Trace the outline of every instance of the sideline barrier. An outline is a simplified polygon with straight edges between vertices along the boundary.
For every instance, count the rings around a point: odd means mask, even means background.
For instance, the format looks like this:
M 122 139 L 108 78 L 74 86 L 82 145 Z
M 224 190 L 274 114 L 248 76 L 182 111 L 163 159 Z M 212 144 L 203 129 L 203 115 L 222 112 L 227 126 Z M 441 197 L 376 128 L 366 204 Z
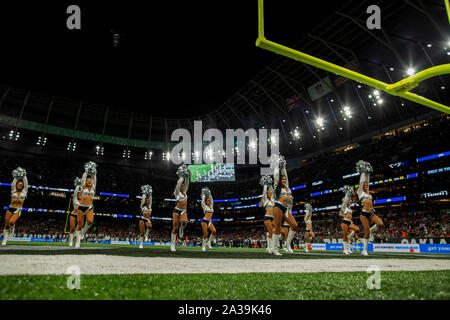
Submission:
M 368 252 L 404 253 L 429 253 L 450 254 L 450 244 L 413 244 L 391 243 L 369 243 L 368 248 Z M 311 243 L 312 250 L 327 251 L 343 251 L 343 243 Z M 24 238 L 20 237 L 16 238 L 8 238 L 8 241 L 35 242 L 67 242 L 66 240 L 35 238 Z M 139 241 L 126 241 L 104 240 L 98 241 L 88 241 L 88 243 L 93 243 L 117 245 L 139 245 Z M 156 246 L 170 246 L 171 242 L 143 242 L 143 245 Z M 363 243 L 352 244 L 352 251 L 363 251 Z M 194 246 L 189 244 L 181 246 Z M 0 237 L 1 241 L 4 237 Z M 218 247 L 220 246 L 214 245 Z

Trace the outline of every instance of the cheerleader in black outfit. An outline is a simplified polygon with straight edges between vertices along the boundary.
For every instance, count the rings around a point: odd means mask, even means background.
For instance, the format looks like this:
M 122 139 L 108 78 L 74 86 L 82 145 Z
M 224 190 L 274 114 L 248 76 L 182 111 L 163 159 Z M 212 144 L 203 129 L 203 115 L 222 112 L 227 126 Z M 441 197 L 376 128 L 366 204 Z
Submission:
M 304 220 L 306 225 L 305 236 L 305 252 L 309 252 L 308 246 L 309 244 L 310 236 L 312 239 L 316 237 L 315 236 L 314 232 L 312 230 L 312 215 L 313 209 L 311 205 L 312 204 L 307 203 L 303 206 L 305 206 L 305 215 Z
M 15 224 L 21 215 L 22 210 L 24 202 L 27 196 L 28 190 L 28 183 L 26 170 L 20 167 L 19 167 L 12 171 L 13 179 L 11 186 L 11 201 L 9 206 L 6 212 L 5 219 L 5 224 L 3 230 L 3 237 L 2 246 L 6 246 L 8 237 L 13 237 L 15 229 Z
M 357 162 L 356 167 L 357 172 L 360 173 L 360 180 L 358 188 L 356 192 L 357 195 L 362 207 L 360 218 L 362 224 L 364 228 L 364 237 L 362 240 L 364 246 L 363 251 L 360 253 L 365 256 L 369 256 L 367 250 L 369 241 L 373 241 L 373 233 L 384 225 L 382 221 L 375 213 L 372 196 L 369 192 L 370 173 L 373 171 L 372 166 L 367 162 L 361 160 Z M 371 228 L 370 225 L 371 222 L 375 223 Z
M 69 240 L 69 246 L 71 247 L 73 246 L 73 242 L 74 234 L 77 222 L 77 214 L 79 203 L 79 201 L 81 197 L 80 193 L 81 183 L 81 179 L 79 178 L 75 178 L 74 183 L 75 189 L 74 191 L 72 200 L 73 210 L 71 211 L 69 221 L 70 219 Z
M 97 176 L 96 163 L 91 161 L 85 164 L 85 171 L 82 176 L 81 181 L 80 196 L 78 208 L 77 213 L 77 218 L 76 241 L 75 248 L 80 248 L 81 239 L 84 238 L 86 233 L 93 223 L 94 215 L 94 209 L 93 202 L 96 191 Z
M 349 234 L 350 230 L 352 238 L 356 232 L 359 232 L 359 228 L 352 222 L 352 218 L 353 212 L 351 208 L 352 190 L 350 186 L 344 186 L 343 189 L 345 195 L 343 199 L 339 214 L 343 219 L 341 225 L 343 236 L 343 243 L 344 249 L 343 254 L 347 255 L 351 253 L 350 246 L 351 248 L 350 240 Z
M 201 192 L 201 204 L 204 214 L 201 224 L 203 232 L 202 251 L 206 251 L 206 245 L 208 245 L 208 248 L 212 249 L 211 244 L 215 239 L 216 230 L 214 225 L 212 222 L 212 216 L 214 211 L 213 204 L 213 198 L 209 189 L 210 188 L 204 187 Z M 212 231 L 207 243 L 208 231 Z
M 184 236 L 184 229 L 188 223 L 187 212 L 187 193 L 189 185 L 190 171 L 185 164 L 178 168 L 177 173 L 179 177 L 174 193 L 176 201 L 176 205 L 173 212 L 173 226 L 171 234 L 171 251 L 174 252 L 176 251 L 175 246 L 176 244 L 177 234 L 178 230 L 180 239 Z M 179 224 L 181 219 L 181 225 Z
M 274 180 L 275 200 L 276 198 L 275 205 L 272 211 L 274 219 L 274 229 L 272 239 L 273 237 L 271 252 L 275 255 L 282 255 L 278 251 L 279 241 L 281 234 L 281 224 L 283 220 L 287 221 L 290 226 L 289 234 L 287 240 L 289 241 L 291 237 L 293 238 L 297 224 L 291 213 L 289 211 L 293 201 L 292 193 L 289 187 L 288 178 L 286 168 L 286 162 L 281 155 L 272 155 L 270 159 L 270 164 L 274 171 Z M 279 175 L 281 170 L 281 176 Z
M 274 207 L 273 190 L 272 183 L 274 182 L 270 176 L 265 176 L 261 178 L 260 183 L 263 187 L 263 193 L 261 202 L 261 206 L 265 208 L 264 224 L 267 230 L 266 236 L 267 242 L 266 252 L 271 254 L 273 227 L 273 219 L 272 208 Z
M 142 197 L 140 206 L 141 216 L 139 220 L 140 236 L 140 243 L 139 248 L 142 249 L 143 245 L 144 237 L 146 242 L 148 239 L 148 235 L 152 227 L 150 219 L 152 210 L 151 206 L 152 204 L 152 187 L 148 185 L 141 186 L 142 192 Z

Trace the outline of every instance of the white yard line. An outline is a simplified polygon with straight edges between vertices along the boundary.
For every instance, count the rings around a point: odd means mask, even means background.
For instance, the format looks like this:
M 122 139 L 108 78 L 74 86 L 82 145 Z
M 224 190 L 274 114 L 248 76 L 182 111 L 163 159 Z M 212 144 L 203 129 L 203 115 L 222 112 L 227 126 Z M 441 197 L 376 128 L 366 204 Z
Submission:
M 450 270 L 450 260 L 436 259 L 350 259 L 278 259 L 207 259 L 185 258 L 136 257 L 89 254 L 84 256 L 76 255 L 0 255 L 0 275 L 27 274 L 65 274 L 68 267 L 74 265 L 79 266 L 82 274 L 139 274 L 162 273 L 234 273 L 257 272 L 286 272 L 293 273 L 366 271 L 369 266 L 376 265 L 383 271 L 416 271 L 439 270 Z

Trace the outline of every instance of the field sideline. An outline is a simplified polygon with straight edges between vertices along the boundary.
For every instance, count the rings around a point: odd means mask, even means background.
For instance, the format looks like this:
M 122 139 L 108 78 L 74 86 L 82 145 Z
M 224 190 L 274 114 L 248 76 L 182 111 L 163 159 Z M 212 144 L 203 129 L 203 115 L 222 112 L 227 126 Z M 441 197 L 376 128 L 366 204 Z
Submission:
M 357 250 L 350 256 L 345 256 L 340 252 L 313 251 L 309 253 L 298 251 L 292 255 L 275 256 L 265 253 L 265 249 L 237 248 L 215 248 L 202 252 L 200 247 L 177 247 L 177 252 L 170 252 L 169 247 L 149 246 L 140 249 L 132 245 L 83 244 L 79 249 L 68 247 L 66 243 L 29 243 L 11 242 L 0 248 L 0 299 L 140 299 L 170 299 L 217 300 L 234 299 L 238 300 L 313 299 L 450 299 L 450 255 L 402 253 L 373 253 L 364 258 Z M 71 290 L 66 287 L 68 279 L 67 268 L 74 265 L 81 270 L 80 289 Z M 368 289 L 366 283 L 372 273 L 367 273 L 368 266 L 376 266 L 380 269 L 381 289 Z

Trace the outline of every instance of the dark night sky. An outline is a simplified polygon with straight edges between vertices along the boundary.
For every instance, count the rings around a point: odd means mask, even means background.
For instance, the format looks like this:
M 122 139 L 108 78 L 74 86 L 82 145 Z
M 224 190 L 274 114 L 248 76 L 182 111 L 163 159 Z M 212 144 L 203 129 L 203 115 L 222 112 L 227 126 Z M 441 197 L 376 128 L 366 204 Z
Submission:
M 257 0 L 204 1 L 145 1 L 151 5 L 144 6 L 144 1 L 39 1 L 27 2 L 18 0 L 0 4 L 1 62 L 0 83 L 36 92 L 163 116 L 176 117 L 194 116 L 219 107 L 225 100 L 273 60 L 276 55 L 255 47 L 257 33 Z M 313 29 L 316 24 L 330 15 L 344 1 L 325 1 L 330 6 L 326 9 L 322 1 L 282 1 L 266 0 L 266 36 L 270 39 L 290 44 Z M 82 31 L 66 29 L 66 7 L 71 4 L 78 4 L 81 9 Z M 124 34 L 119 48 L 113 48 L 111 30 Z

